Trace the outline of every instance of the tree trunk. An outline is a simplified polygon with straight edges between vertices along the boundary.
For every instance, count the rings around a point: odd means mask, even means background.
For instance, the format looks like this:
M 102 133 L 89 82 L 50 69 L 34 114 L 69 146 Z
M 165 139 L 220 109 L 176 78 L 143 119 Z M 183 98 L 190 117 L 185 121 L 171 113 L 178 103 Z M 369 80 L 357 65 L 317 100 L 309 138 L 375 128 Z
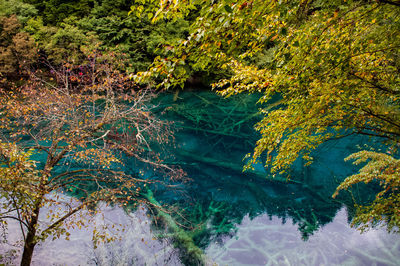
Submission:
M 24 246 L 23 254 L 22 257 L 20 266 L 29 266 L 31 263 L 33 253 L 36 242 L 34 239 L 35 235 L 35 232 L 33 232 L 30 230 L 29 229 L 27 236 Z M 37 230 L 32 230 L 35 231 Z
M 38 220 L 40 209 L 41 200 L 39 200 L 36 204 L 29 225 L 27 234 L 24 245 L 24 248 L 21 261 L 21 266 L 28 266 L 31 264 L 34 248 L 37 243 L 37 240 L 35 239 Z
M 45 187 L 49 177 L 52 169 L 63 157 L 67 151 L 67 149 L 65 149 L 55 156 L 55 151 L 59 142 L 53 142 L 48 155 L 47 159 L 42 175 L 39 188 L 39 194 L 34 206 L 30 221 L 29 222 L 27 230 L 28 230 L 26 238 L 24 244 L 24 248 L 21 261 L 21 266 L 28 266 L 31 264 L 34 248 L 38 242 L 35 238 L 36 236 L 39 219 L 39 215 L 42 203 L 44 196 L 47 192 Z

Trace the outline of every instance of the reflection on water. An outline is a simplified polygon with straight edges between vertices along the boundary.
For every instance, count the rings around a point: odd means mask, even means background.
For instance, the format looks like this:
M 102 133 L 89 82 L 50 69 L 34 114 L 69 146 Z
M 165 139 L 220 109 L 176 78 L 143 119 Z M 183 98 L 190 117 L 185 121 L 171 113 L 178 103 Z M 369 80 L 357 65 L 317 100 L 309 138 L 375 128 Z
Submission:
M 400 265 L 400 239 L 398 235 L 389 235 L 383 229 L 370 231 L 362 235 L 348 225 L 354 212 L 354 203 L 370 202 L 374 187 L 357 185 L 351 192 L 341 193 L 336 200 L 331 197 L 337 186 L 345 177 L 358 170 L 349 163 L 345 163 L 342 159 L 357 150 L 356 145 L 366 143 L 368 139 L 355 136 L 325 143 L 313 153 L 314 163 L 305 168 L 302 160 L 296 161 L 291 170 L 291 180 L 287 183 L 284 177 L 270 178 L 261 163 L 256 165 L 253 172 L 242 173 L 243 156 L 250 151 L 258 137 L 251 127 L 257 120 L 254 99 L 239 98 L 232 102 L 223 100 L 212 94 L 196 92 L 196 96 L 189 93 L 181 93 L 176 102 L 167 94 L 160 101 L 160 111 L 167 107 L 164 117 L 177 122 L 176 146 L 165 153 L 174 155 L 165 164 L 179 165 L 186 171 L 191 181 L 178 186 L 179 190 L 160 186 L 150 187 L 157 201 L 168 206 L 169 213 L 186 231 L 188 237 L 192 238 L 195 244 L 204 249 L 207 256 L 221 265 Z M 150 222 L 140 210 L 129 220 L 120 208 L 109 211 L 105 218 L 119 218 L 121 223 L 129 226 L 121 241 L 103 246 L 95 252 L 90 244 L 90 231 L 76 231 L 71 245 L 61 239 L 47 242 L 35 250 L 36 262 L 52 264 L 55 257 L 58 263 L 70 265 L 86 264 L 109 265 L 180 265 L 176 250 L 167 243 L 159 241 L 150 231 Z M 142 167 L 127 157 L 125 173 L 137 174 Z M 82 257 L 77 256 L 77 249 L 71 247 L 84 244 L 90 247 L 79 247 Z M 144 177 L 149 178 L 160 178 L 149 170 Z M 180 260 L 187 261 L 184 254 L 180 254 Z M 42 255 L 49 250 L 52 254 Z
M 301 235 L 290 218 L 284 225 L 278 217 L 271 218 L 266 214 L 250 219 L 247 215 L 238 226 L 234 237 L 224 239 L 220 242 L 212 242 L 205 252 L 220 265 L 399 265 L 400 257 L 400 240 L 398 235 L 388 235 L 384 230 L 372 230 L 361 235 L 358 231 L 348 226 L 346 211 L 342 208 L 337 214 L 334 221 L 321 228 L 306 241 L 301 241 Z
M 139 208 L 134 212 L 128 213 L 118 206 L 111 207 L 101 203 L 98 207 L 101 212 L 94 214 L 83 213 L 81 219 L 85 220 L 90 222 L 87 227 L 77 228 L 69 228 L 70 240 L 66 240 L 64 236 L 56 239 L 49 238 L 44 242 L 39 243 L 35 248 L 32 263 L 33 266 L 61 265 L 102 265 L 106 266 L 121 265 L 181 265 L 175 249 L 170 243 L 168 239 L 158 240 L 151 228 L 151 221 L 146 212 L 144 207 Z M 14 220 L 10 220 L 8 226 L 8 234 L 4 236 L 6 241 L 0 241 L 0 255 L 5 255 L 3 258 L 0 256 L 0 265 L 19 265 L 21 258 L 23 245 L 21 241 L 22 237 L 18 223 Z M 101 241 L 95 249 L 92 240 L 95 230 L 102 231 L 105 224 L 108 228 L 104 232 L 117 238 L 116 240 L 109 243 Z M 53 208 L 43 207 L 40 217 L 41 221 L 46 224 L 46 213 L 50 210 L 62 213 L 69 209 L 61 205 Z M 61 196 L 62 201 L 69 202 L 70 198 L 65 196 Z
M 374 186 L 357 185 L 352 191 L 341 193 L 337 200 L 331 197 L 339 183 L 346 177 L 357 171 L 356 167 L 344 162 L 343 158 L 358 150 L 357 146 L 366 143 L 377 146 L 374 140 L 357 136 L 329 141 L 313 152 L 314 163 L 305 168 L 303 160 L 296 161 L 291 170 L 291 181 L 285 183 L 285 177 L 270 178 L 262 165 L 258 164 L 252 172 L 242 173 L 243 155 L 252 150 L 252 145 L 259 136 L 249 128 L 257 119 L 249 113 L 254 112 L 254 103 L 240 99 L 239 103 L 235 99 L 227 101 L 208 96 L 206 92 L 195 97 L 191 93 L 180 94 L 181 100 L 173 103 L 175 109 L 166 114 L 168 118 L 177 122 L 179 130 L 176 136 L 177 148 L 169 152 L 175 155 L 174 163 L 182 166 L 192 180 L 182 188 L 183 194 L 174 194 L 167 190 L 158 189 L 155 194 L 156 198 L 179 209 L 180 214 L 174 217 L 181 224 L 194 228 L 190 233 L 196 244 L 205 249 L 208 256 L 222 265 L 395 265 L 400 259 L 400 238 L 396 235 L 389 235 L 383 230 L 373 230 L 362 235 L 355 229 L 350 227 L 349 223 L 354 213 L 354 204 L 371 201 L 374 193 Z M 235 126 L 240 124 L 242 128 L 236 128 L 221 118 L 221 113 L 237 116 L 230 122 Z M 252 117 L 241 124 L 244 117 Z M 189 107 L 183 109 L 182 103 Z M 225 127 L 235 131 L 223 130 Z M 224 127 L 218 127 L 222 123 Z

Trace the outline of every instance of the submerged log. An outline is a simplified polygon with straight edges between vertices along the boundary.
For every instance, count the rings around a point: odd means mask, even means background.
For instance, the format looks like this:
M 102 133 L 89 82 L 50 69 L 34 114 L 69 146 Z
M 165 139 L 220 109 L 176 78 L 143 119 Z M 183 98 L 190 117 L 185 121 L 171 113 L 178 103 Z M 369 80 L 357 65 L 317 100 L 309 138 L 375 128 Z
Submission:
M 165 223 L 167 227 L 170 232 L 169 236 L 173 239 L 174 245 L 183 252 L 180 257 L 182 261 L 185 265 L 206 265 L 207 261 L 206 257 L 203 251 L 194 243 L 193 239 L 186 231 L 179 227 L 175 221 L 172 217 L 161 205 L 154 197 L 152 192 L 149 188 L 144 196 L 153 206 L 156 206 L 157 216 L 162 219 Z
M 224 168 L 240 174 L 244 173 L 250 176 L 254 177 L 258 179 L 262 179 L 270 181 L 274 181 L 284 183 L 293 183 L 305 185 L 301 182 L 296 180 L 288 179 L 281 177 L 271 177 L 266 173 L 260 171 L 254 170 L 248 170 L 243 173 L 243 166 L 239 164 L 231 162 L 219 160 L 211 157 L 207 157 L 201 156 L 182 150 L 177 150 L 176 153 L 178 157 L 182 156 L 187 158 L 190 160 L 199 162 L 212 165 L 213 166 Z
M 336 200 L 331 197 L 326 197 L 322 195 L 313 189 L 305 182 L 293 179 L 287 179 L 283 177 L 279 176 L 271 177 L 267 173 L 255 170 L 248 170 L 244 172 L 243 168 L 240 164 L 224 161 L 209 157 L 200 156 L 193 153 L 190 153 L 183 150 L 179 150 L 175 152 L 180 156 L 188 158 L 188 160 L 207 164 L 218 167 L 224 168 L 242 175 L 244 173 L 249 176 L 255 178 L 263 180 L 272 181 L 270 182 L 288 183 L 300 185 L 303 189 L 307 191 L 317 199 L 323 202 L 331 204 L 332 202 L 341 203 L 339 200 Z
M 251 136 L 248 134 L 239 133 L 235 133 L 223 132 L 219 130 L 207 129 L 202 128 L 198 127 L 192 127 L 183 125 L 179 125 L 178 128 L 181 129 L 191 130 L 191 131 L 208 133 L 216 135 L 233 137 L 236 138 L 244 139 L 245 138 L 249 138 L 249 140 Z

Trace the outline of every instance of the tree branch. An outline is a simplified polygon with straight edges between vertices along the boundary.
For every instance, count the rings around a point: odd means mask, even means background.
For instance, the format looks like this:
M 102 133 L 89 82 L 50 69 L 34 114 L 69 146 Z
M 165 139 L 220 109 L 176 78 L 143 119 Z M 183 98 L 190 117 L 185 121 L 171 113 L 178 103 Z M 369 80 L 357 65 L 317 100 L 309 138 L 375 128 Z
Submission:
M 41 235 L 44 236 L 45 234 L 53 229 L 63 222 L 68 218 L 83 208 L 87 203 L 86 204 L 82 204 L 74 209 L 70 211 L 58 220 L 51 225 L 46 229 L 41 232 Z
M 365 82 L 382 91 L 395 95 L 399 95 L 400 93 L 400 91 L 394 91 L 390 89 L 384 87 L 374 82 L 367 80 L 366 79 L 359 76 L 351 72 L 349 74 Z
M 383 0 L 379 0 L 379 2 L 386 4 L 393 5 L 399 7 L 400 7 L 400 1 L 395 1 Z
M 1 219 L 12 219 L 16 220 L 20 223 L 27 227 L 28 229 L 28 225 L 22 220 L 16 217 L 12 216 L 2 216 Z

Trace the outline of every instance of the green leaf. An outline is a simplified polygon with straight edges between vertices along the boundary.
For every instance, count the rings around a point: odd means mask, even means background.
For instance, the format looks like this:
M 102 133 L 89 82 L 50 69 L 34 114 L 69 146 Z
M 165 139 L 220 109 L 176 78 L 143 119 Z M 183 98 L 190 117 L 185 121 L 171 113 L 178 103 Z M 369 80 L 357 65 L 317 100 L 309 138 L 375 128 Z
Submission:
M 224 8 L 228 13 L 232 13 L 233 11 L 233 10 L 229 5 L 225 5 Z

